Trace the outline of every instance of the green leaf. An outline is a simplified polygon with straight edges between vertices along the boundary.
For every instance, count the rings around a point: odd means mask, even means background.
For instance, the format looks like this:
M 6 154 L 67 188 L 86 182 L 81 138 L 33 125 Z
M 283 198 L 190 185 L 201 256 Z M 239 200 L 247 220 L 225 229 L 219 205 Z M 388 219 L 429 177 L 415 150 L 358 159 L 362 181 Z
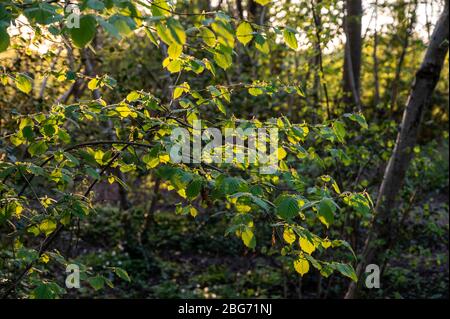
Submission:
M 31 23 L 36 23 L 40 24 L 47 25 L 56 21 L 58 21 L 62 16 L 56 13 L 57 7 L 43 1 L 35 3 L 30 7 L 26 8 L 23 12 L 24 14 Z
M 156 38 L 154 34 L 150 29 L 146 28 L 144 30 L 146 34 L 149 39 L 154 45 L 158 47 L 158 43 Z
M 291 196 L 287 195 L 282 195 L 275 201 L 276 209 L 277 214 L 284 219 L 291 219 L 297 215 L 300 209 L 298 203 L 297 199 Z
M 64 156 L 72 163 L 76 166 L 77 166 L 81 163 L 79 161 L 76 157 L 71 154 L 67 152 L 64 152 Z
M 334 262 L 332 265 L 332 267 L 336 269 L 338 271 L 343 275 L 351 279 L 352 281 L 357 282 L 358 280 L 356 273 L 354 269 L 351 265 L 342 263 L 338 263 Z
M 48 148 L 47 144 L 43 141 L 39 141 L 35 143 L 33 143 L 31 144 L 28 149 L 29 154 L 32 156 L 40 155 L 46 152 Z
M 336 206 L 332 200 L 328 198 L 325 198 L 320 201 L 318 208 L 318 217 L 321 222 L 328 228 L 334 221 L 334 211 L 336 210 Z
M 363 114 L 357 113 L 347 113 L 343 115 L 353 121 L 357 122 L 362 128 L 367 129 L 368 127 L 368 125 L 365 118 Z
M 103 288 L 105 283 L 105 281 L 103 277 L 101 276 L 94 276 L 96 277 L 91 277 L 87 279 L 88 283 L 96 290 L 99 290 Z
M 265 54 L 268 54 L 270 51 L 269 45 L 265 38 L 262 36 L 258 34 L 255 37 L 255 48 L 261 52 Z
M 167 1 L 162 0 L 158 0 L 151 4 L 151 11 L 153 16 L 166 16 L 170 15 L 170 8 L 167 2 Z
M 221 51 L 216 51 L 214 54 L 214 60 L 218 66 L 225 70 L 229 68 L 232 64 L 232 58 L 230 54 L 219 52 Z
M 0 52 L 2 52 L 6 50 L 9 47 L 10 43 L 10 37 L 6 29 L 7 28 L 0 28 Z
M 32 79 L 28 76 L 25 74 L 19 73 L 21 74 L 17 74 L 15 78 L 15 84 L 18 89 L 23 92 L 27 94 L 31 92 L 32 88 Z
M 32 249 L 28 249 L 24 247 L 22 247 L 18 250 L 17 254 L 17 258 L 20 260 L 22 260 L 27 263 L 33 262 L 39 258 L 39 254 L 36 250 Z
M 31 296 L 35 299 L 54 299 L 58 297 L 60 295 L 66 291 L 57 284 L 52 282 L 48 283 L 44 282 L 45 283 L 40 283 L 32 292 Z
M 236 34 L 238 41 L 242 43 L 244 46 L 246 45 L 252 40 L 253 36 L 253 30 L 250 23 L 249 23 L 245 21 L 238 26 L 236 30 Z
M 255 195 L 251 193 L 245 192 L 240 192 L 232 195 L 229 197 L 234 198 L 247 197 L 251 199 L 253 203 L 254 203 L 264 210 L 267 211 L 269 211 L 270 207 L 268 203 L 270 203 L 270 202 Z
M 101 26 L 111 35 L 115 37 L 117 39 L 121 39 L 121 37 L 118 30 L 117 29 L 113 24 L 101 18 L 98 18 L 98 21 Z
M 173 42 L 172 38 L 168 29 L 165 25 L 161 23 L 157 23 L 156 26 L 156 30 L 157 34 L 163 42 L 169 45 Z
M 211 26 L 218 38 L 218 42 L 224 46 L 230 49 L 234 48 L 235 39 L 234 35 L 234 31 L 229 23 L 223 20 L 216 20 L 215 22 L 211 24 Z
M 49 219 L 44 219 L 39 225 L 39 230 L 45 234 L 47 236 L 51 234 L 56 228 L 56 223 L 53 221 Z
M 202 188 L 202 180 L 198 179 L 193 179 L 189 184 L 186 189 L 186 194 L 189 199 L 194 199 L 199 195 Z
M 219 111 L 225 115 L 227 115 L 227 113 L 226 109 L 224 105 L 220 99 L 214 99 L 214 102 L 219 110 Z
M 264 6 L 271 2 L 271 0 L 254 0 L 255 2 L 263 6 Z
M 88 0 L 87 3 L 87 5 L 88 7 L 98 11 L 102 11 L 105 7 L 105 5 L 102 1 L 98 0 Z
M 69 29 L 69 33 L 72 40 L 75 45 L 80 48 L 83 48 L 93 40 L 95 36 L 97 23 L 95 18 L 91 15 L 85 15 L 80 18 L 79 28 L 75 27 Z
M 186 34 L 184 29 L 180 23 L 180 22 L 172 18 L 169 18 L 167 22 L 167 26 L 170 32 L 172 39 L 180 45 L 184 45 L 186 42 Z
M 129 282 L 131 282 L 131 280 L 128 274 L 124 269 L 117 267 L 115 267 L 114 270 L 115 274 L 120 278 Z
M 357 260 L 357 257 L 353 249 L 349 243 L 347 241 L 343 240 L 333 240 L 331 243 L 331 244 L 333 248 L 342 246 L 349 250 L 352 254 L 354 259 Z
M 284 31 L 283 36 L 286 44 L 291 48 L 295 50 L 298 48 L 298 43 L 294 32 L 293 32 L 287 28 Z
M 245 181 L 240 178 L 234 177 L 226 177 L 224 178 L 219 178 L 215 185 L 216 189 L 221 193 L 219 194 L 228 195 L 232 195 L 239 192 L 247 191 L 247 186 L 248 186 Z
M 217 40 L 215 35 L 213 31 L 206 27 L 204 27 L 200 29 L 200 34 L 203 40 L 208 46 L 213 47 L 216 45 Z
M 89 166 L 85 168 L 85 170 L 88 175 L 95 179 L 100 179 L 100 174 L 93 168 Z
M 116 28 L 120 35 L 128 36 L 136 27 L 136 24 L 132 18 L 119 15 L 113 15 L 109 20 L 110 23 Z
M 338 140 L 338 141 L 343 143 L 345 140 L 346 131 L 345 127 L 343 123 L 339 121 L 335 121 L 333 124 L 333 130 Z

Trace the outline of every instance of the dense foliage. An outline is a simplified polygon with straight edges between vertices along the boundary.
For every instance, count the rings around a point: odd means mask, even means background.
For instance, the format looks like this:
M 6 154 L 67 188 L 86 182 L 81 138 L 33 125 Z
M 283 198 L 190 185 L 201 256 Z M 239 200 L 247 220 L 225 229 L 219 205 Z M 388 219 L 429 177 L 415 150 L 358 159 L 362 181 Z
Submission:
M 302 296 L 315 297 L 342 296 L 349 282 L 358 280 L 354 267 L 373 214 L 374 198 L 392 149 L 410 85 L 426 44 L 422 33 L 415 33 L 408 28 L 418 7 L 402 1 L 378 5 L 390 13 L 395 22 L 377 35 L 369 34 L 364 37 L 360 105 L 348 103 L 340 85 L 343 49 L 340 43 L 344 13 L 342 1 L 221 1 L 214 6 L 207 1 L 86 0 L 73 2 L 62 1 L 0 1 L 0 56 L 2 61 L 0 95 L 0 290 L 4 297 L 48 298 L 94 296 L 156 297 L 283 297 Z M 392 210 L 404 228 L 398 230 L 388 255 L 394 266 L 386 270 L 388 285 L 377 296 L 402 296 L 405 290 L 399 280 L 411 285 L 399 256 L 407 254 L 426 258 L 426 262 L 448 266 L 448 133 L 448 70 L 444 72 L 426 116 L 416 153 L 400 195 L 399 207 Z M 260 164 L 235 160 L 248 149 L 248 144 L 231 149 L 235 156 L 231 163 L 215 163 L 207 159 L 199 163 L 175 163 L 168 154 L 174 144 L 171 134 L 177 127 L 188 131 L 192 143 L 199 119 L 202 128 L 239 129 L 278 128 L 278 148 L 269 155 L 278 161 L 278 171 L 262 174 Z M 66 265 L 77 264 L 81 270 L 81 290 L 65 289 Z M 373 77 L 373 37 L 377 39 L 379 78 Z M 398 64 L 405 37 L 410 43 L 396 79 Z M 449 293 L 438 286 L 427 297 Z M 228 148 L 226 144 L 214 151 L 222 153 Z M 231 279 L 237 281 L 235 286 L 225 285 Z M 246 265 L 246 259 L 252 260 L 253 268 Z M 379 87 L 377 98 L 372 87 Z

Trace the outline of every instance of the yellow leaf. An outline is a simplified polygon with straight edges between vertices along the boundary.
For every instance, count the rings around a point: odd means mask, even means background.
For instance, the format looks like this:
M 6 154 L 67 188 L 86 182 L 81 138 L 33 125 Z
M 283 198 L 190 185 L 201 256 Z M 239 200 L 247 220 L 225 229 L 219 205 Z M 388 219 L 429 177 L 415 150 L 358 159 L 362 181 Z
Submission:
M 190 91 L 190 87 L 188 83 L 186 82 L 184 82 L 184 83 L 176 87 L 173 92 L 173 99 L 175 99 L 179 98 L 182 94 L 186 92 L 186 93 Z
M 119 113 L 120 117 L 126 118 L 124 117 L 132 116 L 132 110 L 125 104 L 121 104 L 120 106 L 116 107 L 116 111 Z
M 166 154 L 164 155 L 160 155 L 159 158 L 160 163 L 168 163 L 170 160 L 170 156 Z
M 308 272 L 309 270 L 309 263 L 305 258 L 301 257 L 300 258 L 294 261 L 294 267 L 297 272 L 302 276 Z
M 177 59 L 182 53 L 182 49 L 183 49 L 182 45 L 180 45 L 176 43 L 172 43 L 168 48 L 168 56 L 172 59 Z
M 93 91 L 94 90 L 98 88 L 100 80 L 96 78 L 91 79 L 88 83 L 88 88 Z
M 32 90 L 33 87 L 32 80 L 28 75 L 22 74 L 18 74 L 15 79 L 15 83 L 17 88 L 21 91 L 27 94 L 29 94 Z
M 247 228 L 241 235 L 242 240 L 245 245 L 246 246 L 252 249 L 255 248 L 256 244 L 256 240 L 253 231 L 249 228 Z
M 140 94 L 138 92 L 134 91 L 131 92 L 127 95 L 126 99 L 128 102 L 132 102 L 138 100 L 140 98 Z
M 307 238 L 301 237 L 299 241 L 300 246 L 302 250 L 308 254 L 311 254 L 313 251 L 314 253 L 315 248 L 314 244 L 310 242 Z
M 296 239 L 296 236 L 293 230 L 289 228 L 285 228 L 283 234 L 283 238 L 288 244 L 292 244 Z
M 149 169 L 155 168 L 155 167 L 159 165 L 160 161 L 160 159 L 156 157 L 155 157 L 151 159 L 146 163 L 146 167 Z
M 181 197 L 186 199 L 187 196 L 186 195 L 185 189 L 181 189 L 176 192 L 181 196 Z
M 195 218 L 198 214 L 198 212 L 196 208 L 194 207 L 190 207 L 189 213 L 190 211 L 191 216 Z
M 19 205 L 17 205 L 15 209 L 15 214 L 18 219 L 22 218 L 21 217 L 21 214 L 23 210 L 23 207 Z
M 271 0 L 255 0 L 255 2 L 263 6 L 268 5 L 266 4 L 270 3 Z
M 283 128 L 284 127 L 284 123 L 282 119 L 280 118 L 278 118 L 277 121 L 277 125 L 279 128 Z
M 238 41 L 242 43 L 244 46 L 246 45 L 252 40 L 253 36 L 253 30 L 250 23 L 244 21 L 238 26 L 236 30 L 236 34 Z
M 173 99 L 177 99 L 178 98 L 182 95 L 184 91 L 183 92 L 183 88 L 179 87 L 176 87 L 173 92 Z
M 332 186 L 336 193 L 341 194 L 340 188 L 339 187 L 337 183 L 336 182 L 335 180 L 332 185 Z
M 321 242 L 323 243 L 321 243 L 324 248 L 326 249 L 330 247 L 331 246 L 331 242 L 327 237 L 326 239 Z
M 182 64 L 180 60 L 172 60 L 165 66 L 169 72 L 174 73 L 180 72 L 182 67 Z
M 282 160 L 283 159 L 287 156 L 287 152 L 285 151 L 283 147 L 279 147 L 277 151 L 277 154 L 278 160 Z
M 241 203 L 236 203 L 235 206 L 236 206 L 236 210 L 240 213 L 246 213 L 250 211 L 251 211 L 251 206 Z
M 50 258 L 47 254 L 43 254 L 40 258 L 40 261 L 44 263 L 48 263 L 50 259 Z
M 283 35 L 285 42 L 289 47 L 295 50 L 298 48 L 298 43 L 296 38 L 295 33 L 288 29 L 285 29 Z
M 257 87 L 250 87 L 248 90 L 249 94 L 251 94 L 253 96 L 257 96 L 263 94 L 264 92 L 261 88 Z

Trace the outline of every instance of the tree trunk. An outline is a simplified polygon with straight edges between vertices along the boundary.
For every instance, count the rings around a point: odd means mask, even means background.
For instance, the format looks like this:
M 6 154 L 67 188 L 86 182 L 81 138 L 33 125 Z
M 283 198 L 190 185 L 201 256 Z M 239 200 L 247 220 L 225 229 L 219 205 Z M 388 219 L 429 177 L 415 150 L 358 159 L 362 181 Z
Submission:
M 396 68 L 394 79 L 392 83 L 391 97 L 390 106 L 390 111 L 392 116 L 397 102 L 401 73 L 403 69 L 403 65 L 409 44 L 409 39 L 412 34 L 416 20 L 417 0 L 415 0 L 412 5 L 411 12 L 411 16 L 410 21 L 406 29 L 405 36 L 403 40 L 400 57 L 399 58 Z
M 401 126 L 392 155 L 385 170 L 383 180 L 378 193 L 373 222 L 359 263 L 356 272 L 359 279 L 359 284 L 352 283 L 349 287 L 345 298 L 354 298 L 361 284 L 362 274 L 367 264 L 374 262 L 379 265 L 383 264 L 383 252 L 389 247 L 390 236 L 395 230 L 397 224 L 394 212 L 396 198 L 402 186 L 407 169 L 412 156 L 412 150 L 415 145 L 423 114 L 437 83 L 448 51 L 449 27 L 449 0 L 446 0 L 444 9 L 437 23 L 424 58 L 420 67 L 416 74 L 403 116 Z
M 344 101 L 348 112 L 351 111 L 355 105 L 360 109 L 360 81 L 361 59 L 362 46 L 361 27 L 362 13 L 363 13 L 361 0 L 346 0 L 346 14 L 344 24 L 344 28 L 346 36 L 346 42 L 344 56 L 344 68 L 343 72 L 344 76 L 344 83 L 343 87 L 344 93 Z
M 236 5 L 238 13 L 238 15 L 241 20 L 244 19 L 243 10 L 242 1 L 240 0 L 236 0 Z
M 373 103 L 375 107 L 377 107 L 380 101 L 379 77 L 379 72 L 378 49 L 378 0 L 376 0 L 374 6 L 375 4 L 375 19 L 374 36 L 373 51 L 372 55 L 373 59 L 373 65 L 374 85 L 374 94 Z

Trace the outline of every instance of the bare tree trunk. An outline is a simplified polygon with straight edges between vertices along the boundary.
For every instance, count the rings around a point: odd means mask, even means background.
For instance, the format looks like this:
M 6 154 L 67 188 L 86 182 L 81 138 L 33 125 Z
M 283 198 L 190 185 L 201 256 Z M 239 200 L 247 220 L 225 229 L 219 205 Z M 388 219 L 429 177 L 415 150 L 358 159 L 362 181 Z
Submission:
M 311 3 L 311 9 L 313 14 L 313 18 L 315 27 L 315 46 L 316 54 L 314 62 L 315 66 L 314 87 L 313 89 L 316 95 L 315 103 L 319 103 L 319 92 L 320 84 L 322 84 L 323 92 L 325 97 L 327 118 L 328 120 L 331 119 L 331 111 L 327 86 L 324 79 L 323 58 L 321 43 L 322 21 L 321 23 L 320 8 L 321 0 L 316 1 L 312 0 Z M 318 9 L 316 13 L 315 8 L 317 6 Z
M 373 57 L 373 63 L 374 85 L 374 98 L 373 103 L 375 107 L 379 104 L 380 99 L 379 80 L 379 69 L 378 52 L 378 0 L 376 0 L 374 6 L 375 4 L 375 21 L 374 32 Z
M 236 0 L 236 5 L 238 13 L 239 18 L 242 20 L 244 18 L 243 11 L 242 0 Z
M 247 6 L 247 12 L 248 14 L 247 19 L 257 22 L 259 21 L 259 25 L 264 23 L 264 15 L 263 9 L 266 8 L 259 5 L 253 0 L 249 0 Z
M 317 109 L 319 106 L 319 101 L 320 79 L 320 65 L 321 61 L 320 52 L 321 52 L 320 39 L 317 39 L 317 35 L 314 41 L 314 50 L 315 55 L 313 60 L 314 70 L 314 75 L 312 93 L 314 109 Z M 320 11 L 319 9 L 319 14 L 316 14 L 314 7 L 320 4 L 321 0 L 315 1 L 311 0 L 311 10 L 313 13 L 313 20 L 315 24 L 315 28 L 316 32 L 315 35 L 319 32 L 321 25 L 321 20 Z
M 411 16 L 409 24 L 406 30 L 405 35 L 402 46 L 401 52 L 396 68 L 394 79 L 392 83 L 391 99 L 390 104 L 390 110 L 391 114 L 392 114 L 396 105 L 398 95 L 399 85 L 401 73 L 403 66 L 403 64 L 409 44 L 409 40 L 413 30 L 416 20 L 417 0 L 415 0 L 412 5 L 411 12 Z
M 344 76 L 344 83 L 343 87 L 344 93 L 344 101 L 348 111 L 352 111 L 352 106 L 356 106 L 360 109 L 360 77 L 361 63 L 362 41 L 361 34 L 362 4 L 361 0 L 346 0 L 346 14 L 344 24 L 344 28 L 346 36 L 346 41 L 344 59 L 344 68 L 343 72 Z
M 392 155 L 386 168 L 376 203 L 373 222 L 359 263 L 356 270 L 359 280 L 359 286 L 352 282 L 344 298 L 354 298 L 358 291 L 364 270 L 366 265 L 375 262 L 379 265 L 383 264 L 382 255 L 390 244 L 391 235 L 397 226 L 396 217 L 394 213 L 396 198 L 402 186 L 407 169 L 412 156 L 412 150 L 416 142 L 423 114 L 430 101 L 431 96 L 438 81 L 448 51 L 449 29 L 449 0 L 446 0 L 444 9 L 437 23 L 424 58 L 420 67 L 416 74 L 403 116 L 401 126 Z

